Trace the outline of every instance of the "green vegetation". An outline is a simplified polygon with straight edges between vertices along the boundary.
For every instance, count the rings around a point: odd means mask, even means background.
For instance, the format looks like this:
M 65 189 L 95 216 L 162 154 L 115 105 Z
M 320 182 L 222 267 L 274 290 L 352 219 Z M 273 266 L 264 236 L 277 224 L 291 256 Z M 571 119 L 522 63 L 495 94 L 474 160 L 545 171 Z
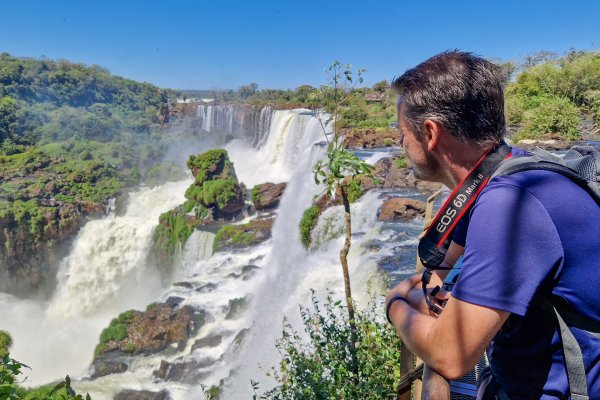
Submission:
M 174 265 L 176 251 L 180 249 L 191 235 L 196 227 L 196 223 L 193 219 L 187 218 L 185 214 L 181 214 L 176 210 L 172 210 L 162 214 L 159 218 L 159 224 L 153 234 L 153 250 L 158 259 L 159 265 L 167 268 Z
M 237 180 L 233 171 L 233 165 L 229 160 L 226 150 L 220 149 L 212 149 L 195 156 L 191 155 L 188 160 L 187 165 L 194 175 L 196 183 L 200 184 L 209 179 L 212 179 L 216 176 L 220 176 L 224 178 L 231 177 Z
M 322 306 L 313 294 L 312 309 L 299 307 L 308 339 L 294 330 L 288 321 L 284 320 L 283 336 L 277 341 L 277 347 L 283 358 L 278 368 L 274 368 L 268 373 L 278 381 L 278 386 L 255 398 L 264 399 L 396 399 L 395 387 L 400 377 L 400 340 L 390 325 L 380 319 L 380 308 L 372 302 L 367 310 L 356 312 L 356 356 L 354 360 L 352 347 L 353 335 L 350 322 L 340 301 L 334 302 L 330 296 Z M 258 384 L 252 383 L 256 393 Z M 357 368 L 353 369 L 353 362 L 357 362 Z
M 403 157 L 399 157 L 394 159 L 394 162 L 397 168 L 402 169 L 400 168 L 405 168 L 409 165 L 408 164 L 407 160 Z
M 506 89 L 505 104 L 507 123 L 520 127 L 514 140 L 537 138 L 546 134 L 555 134 L 567 140 L 574 140 L 580 137 L 579 128 L 582 118 L 590 117 L 596 125 L 596 129 L 600 127 L 599 111 L 600 107 L 600 52 L 572 51 L 560 58 L 544 53 L 537 57 L 529 57 L 529 62 L 513 82 L 509 83 Z
M 346 186 L 346 191 L 348 198 L 348 202 L 352 203 L 356 202 L 364 193 L 361 186 L 360 181 L 360 180 L 352 178 L 350 182 Z
M 64 380 L 56 384 L 42 386 L 35 388 L 24 388 L 18 385 L 22 380 L 16 381 L 22 373 L 23 367 L 30 368 L 15 359 L 10 358 L 9 352 L 12 345 L 12 338 L 7 332 L 0 330 L 0 400 L 83 400 L 84 398 L 72 389 L 70 377 L 67 375 Z M 87 400 L 92 400 L 88 393 L 85 398 Z
M 99 355 L 105 348 L 107 343 L 110 341 L 120 341 L 128 337 L 127 326 L 135 317 L 135 310 L 129 310 L 122 313 L 116 318 L 112 320 L 108 327 L 103 330 L 100 335 L 99 342 L 95 349 L 95 356 Z
M 257 185 L 252 188 L 250 198 L 252 202 L 252 203 L 256 204 L 258 202 L 262 200 L 262 196 L 260 192 L 260 189 L 261 185 Z
M 8 332 L 1 330 L 0 331 L 0 358 L 5 356 L 9 354 L 10 348 L 12 347 L 13 341 L 11 336 Z
M 311 206 L 304 211 L 299 225 L 300 235 L 300 239 L 303 245 L 307 248 L 310 246 L 311 240 L 311 234 L 314 227 L 316 226 L 321 210 L 318 206 Z
M 215 252 L 226 245 L 234 247 L 236 246 L 240 246 L 244 247 L 249 245 L 254 241 L 255 233 L 251 231 L 246 231 L 244 225 L 225 225 L 219 229 L 215 236 L 213 244 L 214 250 Z M 249 226 L 247 223 L 245 227 Z
M 220 209 L 226 208 L 229 202 L 237 197 L 236 189 L 239 187 L 235 181 L 231 179 L 217 179 L 204 182 L 201 188 L 201 198 L 199 199 L 205 207 L 217 206 Z
M 216 252 L 233 248 L 241 248 L 260 243 L 266 240 L 270 237 L 270 231 L 272 226 L 273 220 L 269 219 L 255 219 L 247 223 L 238 225 L 224 225 L 216 233 L 213 243 L 213 251 Z

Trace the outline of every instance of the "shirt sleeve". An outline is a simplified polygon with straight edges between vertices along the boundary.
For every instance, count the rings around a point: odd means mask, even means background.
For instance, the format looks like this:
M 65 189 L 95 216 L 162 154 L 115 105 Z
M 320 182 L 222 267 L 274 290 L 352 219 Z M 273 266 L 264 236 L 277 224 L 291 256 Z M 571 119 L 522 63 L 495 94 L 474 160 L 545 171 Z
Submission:
M 524 316 L 536 292 L 562 264 L 563 256 L 563 248 L 554 224 L 543 205 L 526 189 L 506 183 L 496 183 L 487 187 L 482 193 L 470 213 L 462 271 L 453 292 L 455 298 L 471 303 L 502 310 Z

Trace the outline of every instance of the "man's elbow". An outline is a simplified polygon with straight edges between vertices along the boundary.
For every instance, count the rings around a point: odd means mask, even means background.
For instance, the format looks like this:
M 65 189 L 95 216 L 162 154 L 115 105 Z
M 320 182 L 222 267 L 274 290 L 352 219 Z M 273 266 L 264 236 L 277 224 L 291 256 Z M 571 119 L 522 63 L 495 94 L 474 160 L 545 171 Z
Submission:
M 440 359 L 435 363 L 434 369 L 441 375 L 448 380 L 456 380 L 461 378 L 470 371 L 471 371 L 474 366 L 466 360 L 462 360 L 458 357 L 450 357 L 446 358 Z

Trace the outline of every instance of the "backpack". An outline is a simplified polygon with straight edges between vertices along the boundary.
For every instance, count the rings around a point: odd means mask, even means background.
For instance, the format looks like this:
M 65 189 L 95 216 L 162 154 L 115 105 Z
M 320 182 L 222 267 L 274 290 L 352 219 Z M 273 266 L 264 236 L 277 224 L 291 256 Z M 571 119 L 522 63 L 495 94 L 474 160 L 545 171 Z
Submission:
M 498 176 L 509 175 L 528 170 L 546 170 L 556 172 L 569 178 L 589 193 L 600 207 L 600 146 L 589 145 L 573 146 L 563 157 L 561 157 L 538 147 L 531 151 L 531 155 L 511 158 L 503 161 L 492 175 L 491 178 Z
M 528 170 L 546 170 L 555 172 L 567 177 L 587 191 L 600 207 L 600 146 L 587 145 L 573 147 L 562 157 L 556 155 L 539 148 L 530 151 L 530 155 L 511 158 L 506 160 L 501 163 L 491 177 L 509 175 Z M 564 299 L 552 295 L 539 303 L 543 309 L 554 318 L 559 332 L 565 359 L 565 363 L 570 390 L 571 400 L 589 400 L 584 363 L 581 349 L 569 327 L 575 327 L 582 330 L 595 337 L 600 338 L 600 322 L 584 318 L 570 307 Z

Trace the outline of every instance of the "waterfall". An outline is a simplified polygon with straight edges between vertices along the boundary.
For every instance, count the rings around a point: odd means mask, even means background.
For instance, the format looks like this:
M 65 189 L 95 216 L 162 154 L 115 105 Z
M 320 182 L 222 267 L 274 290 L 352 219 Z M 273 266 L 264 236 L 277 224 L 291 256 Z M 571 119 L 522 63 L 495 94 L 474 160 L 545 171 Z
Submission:
M 182 258 L 181 269 L 185 271 L 191 266 L 200 261 L 208 259 L 213 253 L 213 243 L 215 235 L 212 233 L 204 231 L 195 230 L 186 242 L 182 254 Z
M 199 125 L 203 130 L 208 132 L 215 131 L 227 132 L 232 134 L 236 137 L 246 139 L 253 147 L 260 147 L 268 136 L 273 109 L 268 106 L 260 108 L 250 106 L 228 105 L 198 105 L 196 115 L 199 121 Z
M 114 213 L 85 225 L 74 242 L 71 252 L 61 263 L 58 290 L 49 304 L 39 304 L 0 294 L 0 320 L 15 337 L 13 356 L 32 365 L 30 379 L 34 384 L 44 383 L 65 375 L 81 373 L 90 363 L 99 334 L 118 313 L 131 308 L 144 309 L 147 304 L 174 296 L 183 299 L 181 305 L 190 305 L 206 315 L 206 321 L 184 350 L 169 349 L 159 354 L 132 357 L 127 373 L 110 375 L 91 381 L 83 380 L 73 383 L 78 391 L 89 391 L 94 400 L 110 400 L 119 391 L 126 388 L 158 391 L 168 386 L 172 400 L 203 399 L 198 383 L 223 387 L 221 399 L 252 398 L 251 380 L 258 381 L 262 391 L 275 384 L 265 374 L 265 370 L 278 364 L 280 357 L 275 347 L 285 317 L 301 332 L 302 328 L 298 305 L 310 305 L 310 288 L 323 295 L 330 291 L 334 297 L 343 298 L 343 281 L 338 253 L 343 244 L 342 207 L 332 207 L 321 216 L 313 233 L 314 247 L 308 252 L 301 246 L 298 226 L 303 212 L 323 189 L 314 183 L 312 172 L 315 163 L 324 156 L 322 124 L 307 110 L 273 110 L 267 107 L 250 111 L 239 106 L 202 106 L 196 110 L 203 129 L 240 133 L 226 147 L 239 179 L 248 188 L 263 182 L 288 182 L 275 216 L 271 239 L 259 245 L 236 251 L 213 253 L 214 234 L 196 230 L 182 247 L 177 281 L 186 283 L 161 289 L 155 275 L 145 264 L 153 230 L 160 214 L 185 202 L 183 195 L 191 180 L 131 192 L 125 214 L 118 216 Z M 411 234 L 406 236 L 376 221 L 376 210 L 383 200 L 381 192 L 371 191 L 352 206 L 353 243 L 348 257 L 355 299 L 359 305 L 364 301 L 366 283 L 376 270 L 381 256 L 394 253 L 393 246 L 415 247 L 416 241 L 410 236 L 420 228 L 422 221 L 408 224 Z M 161 362 L 186 365 L 185 373 L 190 383 L 157 380 L 152 373 L 160 368 Z M 364 250 L 370 242 L 377 242 L 377 250 Z M 412 255 L 405 268 L 415 267 Z M 44 340 L 38 340 L 39 332 L 44 332 Z
M 88 222 L 82 229 L 74 241 L 70 255 L 61 262 L 56 293 L 48 304 L 19 299 L 0 293 L 0 329 L 8 330 L 15 341 L 10 355 L 32 367 L 26 373 L 30 384 L 46 383 L 66 375 L 77 376 L 89 366 L 100 333 L 117 314 L 129 308 L 144 308 L 161 293 L 157 275 L 146 268 L 145 261 L 151 241 L 151 234 L 160 214 L 182 203 L 184 199 L 183 193 L 192 181 L 189 179 L 181 182 L 168 183 L 152 188 L 144 188 L 130 193 L 125 214 L 117 217 L 113 212 L 104 218 Z

